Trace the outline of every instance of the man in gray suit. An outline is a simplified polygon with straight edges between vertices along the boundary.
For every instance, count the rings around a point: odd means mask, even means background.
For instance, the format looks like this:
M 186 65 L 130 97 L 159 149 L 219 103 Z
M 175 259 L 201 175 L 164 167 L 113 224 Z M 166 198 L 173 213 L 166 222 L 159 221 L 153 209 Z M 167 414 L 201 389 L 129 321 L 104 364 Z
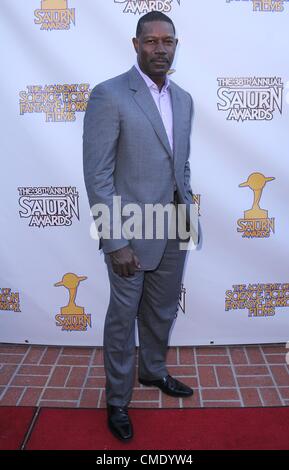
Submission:
M 167 223 L 163 238 L 159 238 L 154 229 L 152 238 L 138 237 L 129 239 L 123 232 L 118 237 L 113 230 L 113 223 L 124 224 L 130 211 L 122 212 L 127 203 L 137 203 L 141 213 L 141 229 L 143 225 L 146 204 L 158 204 L 172 207 L 185 206 L 185 219 L 194 243 L 198 244 L 198 221 L 196 208 L 192 201 L 189 160 L 191 123 L 193 112 L 192 97 L 168 78 L 167 74 L 173 61 L 177 44 L 174 25 L 171 19 L 162 13 L 153 11 L 140 18 L 133 43 L 137 56 L 137 64 L 126 73 L 97 85 L 91 94 L 84 120 L 84 175 L 90 206 L 93 210 L 101 204 L 108 208 L 109 218 L 97 227 L 101 235 L 100 246 L 103 250 L 110 283 L 110 299 L 104 327 L 104 361 L 106 376 L 106 396 L 109 428 L 115 436 L 125 441 L 133 437 L 133 428 L 128 413 L 135 377 L 135 320 L 137 320 L 139 338 L 138 381 L 145 386 L 156 386 L 169 396 L 186 397 L 194 394 L 192 389 L 170 376 L 166 367 L 166 357 L 169 335 L 177 310 L 186 253 L 186 249 L 180 249 L 180 237 L 169 238 Z M 117 196 L 122 198 L 117 210 L 114 205 Z M 188 243 L 188 233 L 184 239 Z

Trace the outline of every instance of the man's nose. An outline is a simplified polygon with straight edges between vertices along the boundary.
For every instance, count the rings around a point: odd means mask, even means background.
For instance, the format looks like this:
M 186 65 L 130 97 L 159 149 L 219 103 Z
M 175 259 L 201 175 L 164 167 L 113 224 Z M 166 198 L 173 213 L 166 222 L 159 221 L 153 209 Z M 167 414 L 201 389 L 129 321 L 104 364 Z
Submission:
M 167 51 L 166 50 L 162 42 L 158 42 L 156 46 L 155 53 L 162 54 L 166 54 Z

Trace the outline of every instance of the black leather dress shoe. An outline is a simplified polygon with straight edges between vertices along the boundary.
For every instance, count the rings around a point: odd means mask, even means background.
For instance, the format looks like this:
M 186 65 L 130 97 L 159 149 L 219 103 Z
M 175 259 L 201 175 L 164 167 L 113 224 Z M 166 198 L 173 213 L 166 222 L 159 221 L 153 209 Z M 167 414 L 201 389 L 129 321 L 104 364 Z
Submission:
M 146 380 L 139 378 L 139 382 L 144 385 L 149 386 L 155 386 L 161 389 L 165 394 L 176 397 L 188 397 L 194 394 L 193 389 L 192 389 L 186 385 L 174 378 L 169 375 L 161 379 L 155 380 Z
M 129 441 L 133 436 L 133 429 L 132 424 L 128 415 L 128 407 L 120 407 L 108 404 L 107 405 L 108 423 L 108 427 L 115 437 L 123 441 Z

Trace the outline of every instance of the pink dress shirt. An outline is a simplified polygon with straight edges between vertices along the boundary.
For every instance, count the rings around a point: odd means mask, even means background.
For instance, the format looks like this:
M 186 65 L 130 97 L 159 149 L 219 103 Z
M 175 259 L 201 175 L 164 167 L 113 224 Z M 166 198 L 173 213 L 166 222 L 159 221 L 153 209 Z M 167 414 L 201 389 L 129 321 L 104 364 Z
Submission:
M 158 87 L 147 75 L 143 73 L 137 62 L 135 66 L 141 76 L 144 80 L 150 91 L 159 112 L 167 134 L 170 146 L 173 153 L 173 114 L 171 96 L 169 88 L 169 79 L 167 75 L 164 85 L 160 92 Z M 177 189 L 176 183 L 174 183 L 174 191 L 178 190 Z
M 171 97 L 169 87 L 169 80 L 167 76 L 164 86 L 160 92 L 158 87 L 147 75 L 143 73 L 137 62 L 135 66 L 138 71 L 144 80 L 150 91 L 162 119 L 168 138 L 172 150 L 173 152 L 173 115 Z

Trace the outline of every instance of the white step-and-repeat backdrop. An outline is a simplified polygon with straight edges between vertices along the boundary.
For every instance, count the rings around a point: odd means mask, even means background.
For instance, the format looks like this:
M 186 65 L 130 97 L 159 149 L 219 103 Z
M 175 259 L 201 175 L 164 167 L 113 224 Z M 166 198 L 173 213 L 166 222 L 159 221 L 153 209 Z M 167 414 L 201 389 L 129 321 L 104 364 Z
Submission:
M 109 297 L 109 288 L 105 264 L 97 242 L 90 234 L 92 221 L 83 179 L 82 160 L 82 134 L 84 113 L 91 89 L 99 82 L 128 70 L 136 61 L 131 41 L 140 15 L 152 9 L 160 9 L 175 21 L 179 43 L 172 78 L 194 96 L 195 110 L 191 148 L 192 185 L 199 210 L 203 239 L 201 249 L 190 252 L 187 261 L 178 315 L 171 337 L 171 345 L 232 344 L 287 341 L 289 336 L 289 88 L 288 34 L 289 2 L 270 0 L 156 0 L 1 0 L 1 195 L 0 199 L 1 221 L 0 336 L 1 342 L 65 345 L 101 345 L 104 319 Z

